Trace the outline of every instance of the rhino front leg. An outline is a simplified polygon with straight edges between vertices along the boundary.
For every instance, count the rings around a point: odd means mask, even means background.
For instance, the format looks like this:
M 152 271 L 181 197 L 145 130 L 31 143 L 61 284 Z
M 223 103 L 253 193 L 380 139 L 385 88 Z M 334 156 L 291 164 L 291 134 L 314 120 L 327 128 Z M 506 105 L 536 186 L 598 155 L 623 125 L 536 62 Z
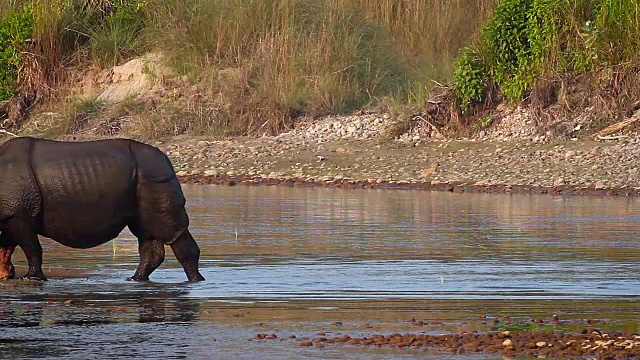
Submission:
M 15 268 L 11 261 L 11 257 L 17 245 L 10 235 L 5 230 L 0 236 L 0 279 L 11 279 L 15 277 Z
M 149 276 L 164 260 L 165 253 L 164 244 L 160 241 L 153 239 L 149 239 L 139 238 L 139 244 L 140 262 L 135 274 L 131 277 L 127 278 L 127 280 L 142 281 L 149 281 Z
M 28 271 L 26 275 L 21 278 L 31 280 L 39 280 L 46 281 L 47 279 L 42 270 L 42 248 L 36 232 L 27 220 L 17 218 L 13 218 L 7 222 L 6 230 L 10 236 L 24 252 L 28 262 Z

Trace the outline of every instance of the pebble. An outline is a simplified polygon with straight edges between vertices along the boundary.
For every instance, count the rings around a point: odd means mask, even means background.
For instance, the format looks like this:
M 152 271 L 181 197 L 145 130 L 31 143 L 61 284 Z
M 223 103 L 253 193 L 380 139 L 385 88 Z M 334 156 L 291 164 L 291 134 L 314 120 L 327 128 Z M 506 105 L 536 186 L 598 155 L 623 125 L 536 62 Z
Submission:
M 421 174 L 425 176 L 433 174 L 437 172 L 437 168 L 435 167 L 431 167 L 429 168 L 423 169 L 421 172 Z
M 598 181 L 594 184 L 594 188 L 597 190 L 603 189 L 607 187 L 606 186 L 602 181 Z
M 568 160 L 572 158 L 576 155 L 576 151 L 567 151 L 565 154 L 565 160 Z

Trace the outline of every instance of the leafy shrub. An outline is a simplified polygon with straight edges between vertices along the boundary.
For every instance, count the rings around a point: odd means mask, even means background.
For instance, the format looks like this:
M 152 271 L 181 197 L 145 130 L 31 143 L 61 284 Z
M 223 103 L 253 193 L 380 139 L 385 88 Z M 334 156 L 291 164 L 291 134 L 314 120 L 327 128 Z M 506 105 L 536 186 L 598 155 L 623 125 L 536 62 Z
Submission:
M 488 81 L 485 65 L 480 58 L 478 53 L 474 48 L 467 47 L 462 50 L 460 57 L 456 61 L 453 84 L 456 96 L 459 101 L 461 109 L 463 113 L 467 111 L 470 104 L 481 101 L 483 97 L 484 91 Z
M 0 101 L 5 100 L 17 94 L 17 77 L 22 64 L 21 52 L 27 40 L 31 37 L 33 30 L 33 23 L 31 15 L 31 4 L 26 4 L 20 12 L 9 13 L 4 19 L 0 20 Z
M 531 90 L 538 78 L 549 73 L 584 72 L 593 70 L 600 66 L 611 66 L 637 62 L 640 49 L 640 3 L 636 0 L 621 0 L 617 1 L 603 0 L 504 0 L 496 8 L 495 12 L 481 32 L 479 39 L 472 47 L 485 61 L 488 77 L 495 83 L 507 100 L 516 102 L 524 99 Z M 456 64 L 456 72 L 455 89 L 463 110 L 473 101 L 477 101 L 478 83 L 466 84 L 462 75 L 469 72 L 469 52 L 461 54 Z M 472 97 L 470 90 L 476 87 Z

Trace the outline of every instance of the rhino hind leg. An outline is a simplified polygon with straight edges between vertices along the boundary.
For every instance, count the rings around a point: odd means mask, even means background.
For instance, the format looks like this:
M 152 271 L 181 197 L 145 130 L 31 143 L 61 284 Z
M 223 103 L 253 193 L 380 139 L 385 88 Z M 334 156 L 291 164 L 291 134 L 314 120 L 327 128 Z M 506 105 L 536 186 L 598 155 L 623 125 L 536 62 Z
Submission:
M 127 280 L 142 281 L 149 281 L 149 275 L 164 261 L 165 251 L 163 242 L 158 240 L 139 238 L 139 246 L 140 260 L 139 265 L 135 273 L 132 277 L 127 278 Z
M 189 281 L 203 281 L 206 279 L 199 273 L 198 266 L 200 254 L 200 250 L 193 237 L 188 230 L 186 230 L 170 245 L 175 256 L 182 266 Z
M 11 279 L 15 278 L 15 268 L 11 261 L 11 258 L 17 244 L 15 242 L 7 232 L 3 232 L 0 236 L 0 279 Z
M 4 230 L 8 232 L 8 234 L 23 251 L 28 262 L 28 272 L 21 278 L 28 280 L 37 280 L 46 281 L 47 279 L 42 270 L 42 248 L 36 232 L 30 224 L 29 221 L 19 218 L 12 218 L 7 223 Z
M 139 178 L 137 195 L 138 199 L 138 213 L 133 228 L 129 227 L 138 238 L 150 238 L 158 240 L 164 244 L 170 245 L 177 259 L 182 266 L 189 281 L 197 281 L 204 280 L 198 269 L 200 250 L 194 239 L 188 230 L 189 220 L 185 207 L 185 200 L 178 180 L 175 176 L 166 181 L 160 182 L 142 177 Z

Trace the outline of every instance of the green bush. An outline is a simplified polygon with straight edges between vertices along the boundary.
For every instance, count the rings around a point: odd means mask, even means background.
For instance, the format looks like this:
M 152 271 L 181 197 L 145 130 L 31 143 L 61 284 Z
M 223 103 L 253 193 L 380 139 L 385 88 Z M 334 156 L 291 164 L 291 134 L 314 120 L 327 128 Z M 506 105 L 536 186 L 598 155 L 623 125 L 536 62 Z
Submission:
M 31 5 L 27 3 L 20 12 L 9 12 L 4 19 L 0 19 L 0 101 L 5 100 L 17 94 L 17 81 L 18 73 L 22 65 L 22 59 L 21 52 L 26 41 L 31 37 L 33 30 L 33 23 L 31 15 Z
M 463 113 L 467 111 L 470 104 L 481 101 L 488 81 L 485 65 L 476 50 L 466 46 L 462 51 L 460 56 L 456 61 L 453 84 L 456 96 L 459 101 L 460 106 Z
M 526 97 L 539 77 L 552 73 L 585 72 L 604 66 L 612 66 L 637 62 L 640 49 L 640 2 L 633 0 L 502 0 L 480 34 L 479 39 L 472 47 L 484 61 L 489 81 L 494 82 L 507 100 L 514 102 L 522 100 Z M 461 54 L 456 63 L 456 77 L 454 86 L 463 111 L 474 101 L 478 101 L 478 83 L 474 77 L 469 77 L 470 84 L 465 83 L 463 75 L 469 72 L 469 52 Z
M 487 58 L 491 59 L 491 77 L 500 87 L 508 99 L 513 100 L 520 99 L 528 86 L 526 74 L 532 70 L 533 60 L 533 53 L 528 34 L 528 26 L 533 0 L 507 0 L 499 4 L 494 15 L 484 30 L 482 35 L 486 45 Z

